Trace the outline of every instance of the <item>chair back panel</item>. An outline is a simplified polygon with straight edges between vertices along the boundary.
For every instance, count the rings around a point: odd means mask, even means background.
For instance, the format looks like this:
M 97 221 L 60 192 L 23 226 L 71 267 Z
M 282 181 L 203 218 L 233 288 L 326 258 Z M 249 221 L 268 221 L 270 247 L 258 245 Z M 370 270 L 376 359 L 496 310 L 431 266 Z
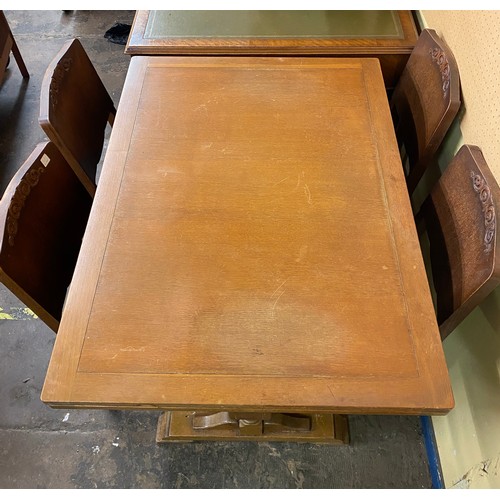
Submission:
M 484 299 L 500 282 L 500 263 L 497 255 L 500 242 L 497 225 L 497 218 L 500 208 L 500 189 L 485 160 L 480 148 L 464 144 L 433 189 L 431 194 L 422 206 L 431 247 L 431 258 L 434 284 L 437 297 L 437 315 L 443 337 L 450 333 L 470 311 Z
M 67 289 L 71 280 L 92 203 L 92 198 L 54 144 L 47 142 L 38 145 L 8 186 L 0 203 L 0 280 L 53 329 L 57 332 Z
M 113 102 L 79 40 L 75 39 L 66 43 L 47 68 L 42 84 L 39 122 L 49 139 L 58 146 L 68 162 L 86 186 L 90 186 L 91 195 L 95 191 L 96 169 L 102 153 L 106 126 L 110 115 L 114 116 L 115 110 Z
M 407 175 L 408 190 L 412 193 L 422 176 L 427 166 L 442 142 L 460 107 L 460 95 L 458 67 L 452 52 L 445 42 L 439 38 L 434 30 L 424 29 L 421 34 L 410 57 L 391 98 L 391 107 L 398 141 L 405 146 L 409 161 L 409 171 Z

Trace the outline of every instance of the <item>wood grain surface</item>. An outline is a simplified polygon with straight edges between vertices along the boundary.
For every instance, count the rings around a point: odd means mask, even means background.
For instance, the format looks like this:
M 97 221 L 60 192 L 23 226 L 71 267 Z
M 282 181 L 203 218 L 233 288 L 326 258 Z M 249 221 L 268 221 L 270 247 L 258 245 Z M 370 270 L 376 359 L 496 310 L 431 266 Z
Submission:
M 251 410 L 255 409 L 365 413 L 444 413 L 454 405 L 379 64 L 375 59 L 164 57 L 136 57 L 132 59 L 76 270 L 41 398 L 54 407 L 78 407 Z

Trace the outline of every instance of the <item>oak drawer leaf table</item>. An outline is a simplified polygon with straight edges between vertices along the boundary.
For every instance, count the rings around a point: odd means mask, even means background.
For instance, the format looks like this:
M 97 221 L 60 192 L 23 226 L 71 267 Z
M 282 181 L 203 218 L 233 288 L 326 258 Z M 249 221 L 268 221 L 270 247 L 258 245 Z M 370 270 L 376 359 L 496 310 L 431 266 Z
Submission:
M 346 441 L 345 414 L 444 414 L 454 406 L 452 393 L 378 60 L 369 58 L 327 58 L 135 56 L 131 61 L 84 239 L 46 376 L 41 400 L 55 408 L 164 409 L 158 428 L 158 441 L 189 439 L 292 439 L 334 443 Z

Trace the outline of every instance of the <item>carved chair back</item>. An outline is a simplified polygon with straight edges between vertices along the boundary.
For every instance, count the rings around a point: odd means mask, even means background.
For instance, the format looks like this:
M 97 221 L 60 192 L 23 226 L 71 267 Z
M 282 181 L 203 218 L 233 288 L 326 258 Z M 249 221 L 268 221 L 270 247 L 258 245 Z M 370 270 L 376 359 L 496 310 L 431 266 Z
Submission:
M 92 198 L 55 145 L 48 141 L 38 145 L 10 182 L 0 202 L 0 281 L 41 318 L 48 326 L 57 332 L 67 289 L 71 280 L 92 203 Z
M 426 169 L 442 142 L 460 107 L 460 92 L 458 67 L 452 52 L 445 42 L 439 38 L 434 30 L 424 28 L 415 46 L 391 98 L 391 108 L 396 134 L 400 147 L 405 153 L 405 172 L 409 193 L 412 194 Z
M 500 244 L 497 225 L 497 218 L 500 212 L 500 189 L 488 166 L 480 149 L 476 146 L 463 145 L 422 205 L 419 215 L 424 222 L 430 245 L 430 259 L 437 304 L 437 317 L 443 340 L 500 282 L 500 261 L 498 255 Z
M 102 152 L 107 121 L 112 126 L 116 112 L 113 102 L 79 40 L 76 39 L 66 42 L 47 68 L 42 84 L 39 123 L 49 138 L 60 150 L 91 195 L 95 194 L 96 171 Z

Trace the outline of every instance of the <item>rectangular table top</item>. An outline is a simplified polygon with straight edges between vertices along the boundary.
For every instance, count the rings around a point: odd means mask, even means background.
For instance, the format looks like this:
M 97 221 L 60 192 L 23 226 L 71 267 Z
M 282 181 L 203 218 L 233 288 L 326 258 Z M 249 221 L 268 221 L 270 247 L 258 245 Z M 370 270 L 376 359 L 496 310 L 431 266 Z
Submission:
M 53 407 L 75 407 L 313 411 L 348 413 L 445 413 L 454 403 L 378 61 L 374 59 L 295 58 L 139 57 L 132 58 L 77 266 L 69 291 L 41 399 Z
M 172 54 L 176 53 L 193 54 L 270 54 L 331 54 L 410 53 L 418 37 L 411 11 L 374 10 L 311 10 L 274 10 L 199 11 L 137 10 L 125 53 L 130 54 Z

